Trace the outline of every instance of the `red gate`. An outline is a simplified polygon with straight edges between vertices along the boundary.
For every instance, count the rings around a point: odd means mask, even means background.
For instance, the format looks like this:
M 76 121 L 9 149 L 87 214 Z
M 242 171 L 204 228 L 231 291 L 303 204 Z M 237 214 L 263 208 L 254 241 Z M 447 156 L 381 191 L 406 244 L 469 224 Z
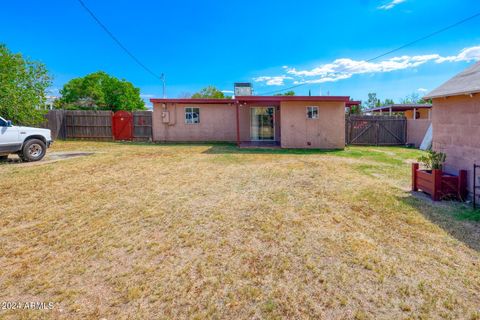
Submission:
M 133 117 L 132 113 L 125 111 L 118 111 L 113 114 L 112 120 L 112 129 L 115 140 L 133 140 Z

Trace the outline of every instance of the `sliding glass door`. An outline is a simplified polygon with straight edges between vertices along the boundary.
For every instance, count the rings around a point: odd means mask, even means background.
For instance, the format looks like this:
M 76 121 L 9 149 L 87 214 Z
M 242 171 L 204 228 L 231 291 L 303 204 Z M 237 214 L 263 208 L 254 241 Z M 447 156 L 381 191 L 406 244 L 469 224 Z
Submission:
M 250 110 L 251 132 L 251 141 L 274 141 L 275 137 L 275 127 L 274 123 L 275 119 L 275 107 L 252 107 Z

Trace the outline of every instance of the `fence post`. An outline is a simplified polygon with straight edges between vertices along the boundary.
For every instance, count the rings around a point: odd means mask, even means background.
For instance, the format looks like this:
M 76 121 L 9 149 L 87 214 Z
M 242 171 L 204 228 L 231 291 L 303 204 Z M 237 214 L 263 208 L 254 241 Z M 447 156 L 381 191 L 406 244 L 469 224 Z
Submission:
M 412 191 L 418 191 L 417 182 L 417 171 L 419 168 L 419 164 L 417 163 L 412 163 Z
M 461 170 L 459 171 L 458 182 L 459 186 L 458 184 L 459 197 L 461 201 L 464 201 L 466 198 L 468 192 L 467 189 L 467 171 L 465 170 Z
M 442 170 L 437 169 L 433 169 L 432 171 L 433 177 L 433 192 L 432 197 L 433 201 L 437 201 L 441 200 L 442 182 Z

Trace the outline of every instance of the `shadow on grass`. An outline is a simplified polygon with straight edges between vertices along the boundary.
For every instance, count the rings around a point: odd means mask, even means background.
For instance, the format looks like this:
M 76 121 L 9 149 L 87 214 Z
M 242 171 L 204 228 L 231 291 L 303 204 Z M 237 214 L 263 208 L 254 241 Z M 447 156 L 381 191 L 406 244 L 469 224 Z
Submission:
M 427 219 L 440 227 L 450 235 L 480 253 L 480 210 L 475 210 L 467 204 L 453 201 L 448 201 L 434 202 L 425 194 L 418 192 L 411 192 L 409 196 L 405 197 L 398 197 L 399 200 L 413 208 L 420 213 Z
M 279 148 L 259 147 L 254 147 L 250 148 L 246 147 L 239 148 L 234 144 L 221 144 L 217 144 L 211 145 L 211 147 L 203 152 L 205 154 L 280 154 L 291 155 L 326 154 L 340 154 L 345 151 L 339 149 L 330 150 L 318 149 L 283 149 Z

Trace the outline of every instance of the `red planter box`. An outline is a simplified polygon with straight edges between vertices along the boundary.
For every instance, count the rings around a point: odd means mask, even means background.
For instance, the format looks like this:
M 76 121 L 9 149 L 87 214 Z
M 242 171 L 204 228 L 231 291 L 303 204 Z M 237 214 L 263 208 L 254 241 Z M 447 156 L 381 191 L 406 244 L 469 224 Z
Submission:
M 460 170 L 458 176 L 448 174 L 440 170 L 419 170 L 419 163 L 412 163 L 412 190 L 415 191 L 421 190 L 430 195 L 434 201 L 438 201 L 446 197 L 453 197 L 463 201 L 467 195 L 467 174 L 466 170 Z

